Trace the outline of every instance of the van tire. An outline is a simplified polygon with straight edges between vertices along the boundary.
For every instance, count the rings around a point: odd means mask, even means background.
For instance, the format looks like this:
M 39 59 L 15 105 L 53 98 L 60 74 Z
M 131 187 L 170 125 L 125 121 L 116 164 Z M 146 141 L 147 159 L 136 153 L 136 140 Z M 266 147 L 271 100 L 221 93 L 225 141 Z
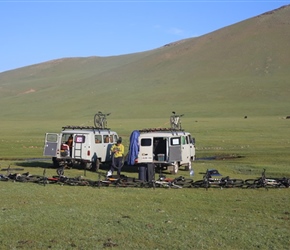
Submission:
M 172 165 L 172 169 L 171 172 L 170 170 L 171 174 L 176 175 L 178 172 L 179 167 L 179 163 L 177 162 L 176 161 L 174 165 Z
M 82 168 L 86 170 L 90 170 L 92 167 L 92 163 L 90 162 L 83 162 L 83 160 L 80 164 Z
M 74 164 L 75 163 L 71 160 L 68 160 L 66 164 L 66 165 L 68 168 L 72 168 Z
M 98 159 L 95 160 L 97 161 L 92 162 L 91 166 L 92 164 L 92 171 L 97 172 L 99 170 L 100 164 L 100 160 Z
M 56 157 L 53 157 L 52 159 L 53 165 L 55 168 L 59 168 L 60 166 L 59 162 L 57 161 Z
M 187 163 L 185 166 L 185 171 L 189 171 L 193 168 L 192 167 L 191 163 Z

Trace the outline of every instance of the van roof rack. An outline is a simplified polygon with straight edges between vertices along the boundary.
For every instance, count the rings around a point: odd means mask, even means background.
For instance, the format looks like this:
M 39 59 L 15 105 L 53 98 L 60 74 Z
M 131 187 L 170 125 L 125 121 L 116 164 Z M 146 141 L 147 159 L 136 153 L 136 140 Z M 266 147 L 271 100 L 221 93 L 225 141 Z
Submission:
M 110 128 L 105 128 L 90 126 L 68 126 L 70 125 L 62 127 L 63 131 L 65 129 L 73 129 L 71 130 L 77 129 L 81 129 L 79 130 L 86 129 L 92 129 L 99 130 L 101 129 L 110 130 Z
M 146 128 L 138 131 L 141 132 L 154 132 L 171 131 L 169 132 L 178 131 L 184 131 L 183 129 L 179 129 L 165 128 Z

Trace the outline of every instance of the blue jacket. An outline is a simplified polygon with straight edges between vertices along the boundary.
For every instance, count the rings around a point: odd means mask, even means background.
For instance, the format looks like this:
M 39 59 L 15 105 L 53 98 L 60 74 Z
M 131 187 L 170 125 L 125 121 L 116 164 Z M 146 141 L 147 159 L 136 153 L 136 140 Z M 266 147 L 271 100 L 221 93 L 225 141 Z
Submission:
M 128 165 L 134 165 L 136 160 L 138 156 L 139 150 L 138 140 L 140 133 L 138 130 L 134 130 L 131 134 L 130 136 L 130 140 L 128 156 Z

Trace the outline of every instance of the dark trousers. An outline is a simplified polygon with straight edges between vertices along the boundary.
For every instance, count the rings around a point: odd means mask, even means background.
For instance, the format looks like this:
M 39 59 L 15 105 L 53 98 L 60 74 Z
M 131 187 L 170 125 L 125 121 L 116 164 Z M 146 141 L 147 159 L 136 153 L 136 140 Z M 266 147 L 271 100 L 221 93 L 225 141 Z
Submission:
M 113 172 L 116 168 L 117 170 L 117 174 L 120 175 L 121 173 L 121 169 L 123 165 L 123 157 L 116 157 L 118 158 L 113 158 L 112 161 L 112 165 L 110 169 L 113 174 Z

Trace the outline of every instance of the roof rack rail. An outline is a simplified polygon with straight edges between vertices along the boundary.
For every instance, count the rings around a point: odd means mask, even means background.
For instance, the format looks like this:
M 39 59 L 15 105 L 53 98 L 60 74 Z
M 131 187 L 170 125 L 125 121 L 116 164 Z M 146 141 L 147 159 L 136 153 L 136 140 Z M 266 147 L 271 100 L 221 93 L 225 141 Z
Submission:
M 169 132 L 176 131 L 184 131 L 184 129 L 180 129 L 164 128 L 146 128 L 138 131 L 141 132 L 154 132 L 167 131 L 171 131 Z
M 110 128 L 105 128 L 90 126 L 68 126 L 70 125 L 62 127 L 63 131 L 65 129 L 73 129 L 71 130 L 77 129 L 81 129 L 79 130 L 86 129 L 93 129 L 98 130 L 102 129 L 106 130 L 110 130 Z

